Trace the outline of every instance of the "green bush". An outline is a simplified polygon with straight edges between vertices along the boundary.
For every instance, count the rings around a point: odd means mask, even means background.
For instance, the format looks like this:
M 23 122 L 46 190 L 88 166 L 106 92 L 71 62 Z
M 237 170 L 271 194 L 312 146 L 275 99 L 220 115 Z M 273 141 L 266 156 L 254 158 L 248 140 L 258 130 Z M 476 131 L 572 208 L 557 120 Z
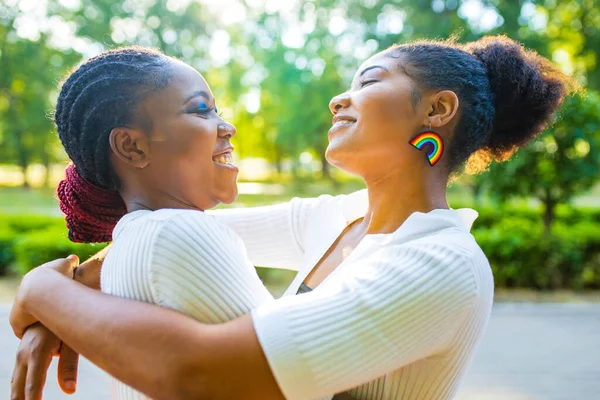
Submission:
M 71 242 L 67 237 L 66 228 L 59 229 L 52 227 L 45 230 L 34 231 L 20 236 L 14 241 L 15 265 L 16 271 L 21 274 L 25 274 L 33 268 L 56 258 L 63 258 L 71 254 L 77 254 L 81 260 L 85 260 L 105 247 L 105 244 L 84 244 Z
M 13 247 L 15 239 L 15 232 L 9 227 L 5 225 L 0 225 L 0 276 L 6 274 L 10 266 L 14 261 L 14 252 Z
M 480 215 L 474 225 L 473 233 L 489 260 L 493 270 L 497 287 L 522 287 L 542 289 L 569 288 L 573 289 L 600 288 L 600 209 L 573 208 L 564 206 L 557 207 L 556 219 L 549 234 L 545 233 L 542 221 L 542 208 L 534 209 L 522 206 L 492 207 L 478 208 Z M 34 267 L 50 260 L 76 254 L 83 260 L 101 250 L 105 245 L 76 244 L 69 241 L 63 219 L 59 217 L 17 216 L 0 216 L 0 274 L 5 273 L 10 264 L 19 273 L 24 274 Z M 260 272 L 266 281 L 280 285 L 290 277 L 284 274 L 280 276 L 271 270 L 265 270 Z
M 478 227 L 473 230 L 474 235 L 491 263 L 496 285 L 500 287 L 525 287 L 543 289 L 572 288 L 570 289 L 600 288 L 600 227 L 597 222 L 582 220 L 573 224 L 568 224 L 558 220 L 553 226 L 551 235 L 545 234 L 539 215 L 537 220 L 520 217 L 509 217 L 501 219 L 490 227 Z
M 31 231 L 44 229 L 52 227 L 58 229 L 66 230 L 66 227 L 64 218 L 35 215 L 4 215 L 0 218 L 4 223 L 4 224 L 18 234 L 21 233 L 27 233 Z

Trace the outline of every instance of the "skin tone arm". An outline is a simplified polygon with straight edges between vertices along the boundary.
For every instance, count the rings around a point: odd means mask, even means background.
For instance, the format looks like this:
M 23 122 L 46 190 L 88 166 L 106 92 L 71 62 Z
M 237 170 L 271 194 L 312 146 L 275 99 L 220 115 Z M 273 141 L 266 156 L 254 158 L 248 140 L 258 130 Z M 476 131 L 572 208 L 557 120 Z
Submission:
M 12 316 L 29 314 L 39 321 L 75 350 L 115 377 L 156 399 L 227 399 L 236 398 L 259 399 L 283 399 L 257 338 L 249 315 L 221 325 L 203 325 L 177 312 L 147 304 L 113 297 L 88 288 L 69 279 L 70 261 L 61 260 L 58 272 L 49 267 L 38 268 L 25 277 L 15 303 L 18 307 L 10 314 L 13 327 L 20 324 Z M 89 312 L 89 304 L 94 304 L 94 313 Z M 73 321 L 78 321 L 78 329 L 73 329 Z M 235 385 L 230 384 L 235 376 Z M 119 321 L 129 321 L 125 325 Z

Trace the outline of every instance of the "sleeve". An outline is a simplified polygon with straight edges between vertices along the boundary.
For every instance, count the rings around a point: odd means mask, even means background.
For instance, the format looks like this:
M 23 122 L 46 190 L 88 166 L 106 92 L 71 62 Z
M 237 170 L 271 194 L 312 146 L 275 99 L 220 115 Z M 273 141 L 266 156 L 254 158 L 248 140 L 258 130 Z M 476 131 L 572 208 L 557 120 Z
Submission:
M 308 199 L 293 198 L 290 202 L 269 206 L 233 209 L 226 209 L 210 211 L 211 214 L 238 234 L 246 245 L 250 261 L 257 266 L 269 267 L 296 270 L 300 268 L 304 252 L 304 246 L 306 230 L 311 215 L 320 198 Z
M 418 360 L 440 352 L 452 343 L 477 294 L 476 283 L 471 268 L 463 255 L 442 253 L 433 248 L 404 248 L 398 246 L 371 253 L 366 263 L 343 266 L 344 270 L 331 276 L 312 292 L 279 299 L 252 311 L 253 322 L 257 335 L 276 379 L 285 397 L 290 400 L 316 398 L 343 391 L 372 380 Z
M 252 309 L 273 300 L 270 294 L 259 278 L 254 267 L 246 257 L 243 243 L 235 233 L 212 217 L 203 213 L 192 211 L 184 211 L 164 221 L 160 230 L 157 234 L 149 268 L 150 283 L 153 296 L 157 304 L 179 311 L 204 323 L 222 323 L 246 314 Z

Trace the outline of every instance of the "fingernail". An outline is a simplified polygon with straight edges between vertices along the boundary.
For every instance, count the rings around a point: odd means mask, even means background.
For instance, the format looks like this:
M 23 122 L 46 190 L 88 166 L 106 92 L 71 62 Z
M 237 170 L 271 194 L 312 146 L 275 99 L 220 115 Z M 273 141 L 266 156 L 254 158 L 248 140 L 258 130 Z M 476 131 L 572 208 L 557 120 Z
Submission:
M 78 263 L 79 263 L 79 259 L 77 255 L 72 254 L 67 257 L 67 258 Z
M 76 389 L 76 382 L 74 381 L 70 380 L 65 382 L 65 388 L 70 391 L 75 391 Z

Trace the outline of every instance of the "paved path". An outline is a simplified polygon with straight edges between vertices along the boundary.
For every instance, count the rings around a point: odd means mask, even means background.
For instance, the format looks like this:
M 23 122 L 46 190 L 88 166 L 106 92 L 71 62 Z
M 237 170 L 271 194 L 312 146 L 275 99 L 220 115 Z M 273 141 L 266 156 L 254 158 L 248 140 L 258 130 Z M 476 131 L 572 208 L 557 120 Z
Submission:
M 600 400 L 600 304 L 515 304 L 505 303 L 495 305 L 486 334 L 459 394 L 456 400 Z M 107 376 L 88 362 L 83 362 L 80 368 L 78 393 L 72 397 L 61 394 L 54 379 L 56 367 L 50 372 L 44 400 L 72 399 L 103 400 L 109 399 Z M 14 354 L 18 341 L 13 337 L 7 322 L 9 305 L 0 305 L 0 393 L 8 393 Z

